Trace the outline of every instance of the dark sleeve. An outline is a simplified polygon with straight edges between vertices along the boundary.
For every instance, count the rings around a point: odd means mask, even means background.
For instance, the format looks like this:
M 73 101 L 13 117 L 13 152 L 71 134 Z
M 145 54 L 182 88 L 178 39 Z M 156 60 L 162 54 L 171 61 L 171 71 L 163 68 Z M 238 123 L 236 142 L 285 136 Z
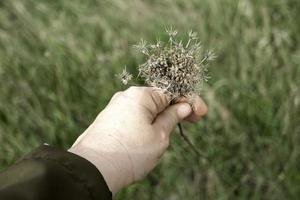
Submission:
M 112 195 L 104 179 L 95 166 L 83 158 L 69 152 L 44 145 L 33 152 L 6 170 L 0 173 L 0 200 L 112 200 Z

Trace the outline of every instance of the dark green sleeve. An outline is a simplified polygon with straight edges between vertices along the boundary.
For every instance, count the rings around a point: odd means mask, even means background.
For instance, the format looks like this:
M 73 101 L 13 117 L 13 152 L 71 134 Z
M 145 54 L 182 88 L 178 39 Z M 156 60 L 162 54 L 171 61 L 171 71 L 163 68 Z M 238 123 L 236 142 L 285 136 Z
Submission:
M 0 200 L 112 200 L 112 195 L 107 186 L 105 181 L 100 173 L 95 166 L 83 158 L 69 152 L 44 145 L 33 152 L 6 170 L 0 173 Z

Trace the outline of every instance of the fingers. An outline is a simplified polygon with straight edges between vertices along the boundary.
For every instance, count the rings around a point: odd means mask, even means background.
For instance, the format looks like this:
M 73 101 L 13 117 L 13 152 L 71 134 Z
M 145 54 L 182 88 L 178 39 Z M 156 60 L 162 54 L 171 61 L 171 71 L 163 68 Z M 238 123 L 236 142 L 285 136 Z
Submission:
M 204 101 L 198 96 L 195 96 L 195 97 L 192 104 L 193 112 L 186 118 L 184 119 L 186 120 L 193 123 L 197 122 L 202 117 L 206 115 L 208 110 L 206 105 Z
M 196 95 L 194 95 L 191 103 L 193 111 L 189 116 L 184 119 L 185 120 L 194 123 L 198 121 L 199 121 L 200 118 L 206 115 L 208 110 L 207 107 L 205 103 L 200 96 Z M 188 102 L 188 99 L 184 98 L 180 98 L 177 102 L 177 103 L 182 102 Z
M 146 108 L 146 110 L 150 111 L 153 116 L 153 120 L 155 118 L 158 113 L 162 112 L 165 108 L 169 106 L 170 98 L 160 90 L 156 88 L 150 87 L 130 87 L 129 89 L 125 90 L 123 94 L 128 97 L 134 101 L 134 103 L 138 104 Z
M 131 87 L 123 92 L 119 92 L 114 95 L 111 101 L 118 98 L 118 97 L 122 96 L 130 97 L 126 99 L 133 102 L 130 103 L 139 105 L 143 107 L 149 114 L 147 118 L 152 122 L 159 113 L 169 106 L 170 100 L 168 96 L 164 94 L 161 90 L 151 87 Z M 193 123 L 197 122 L 200 118 L 207 114 L 207 107 L 204 101 L 197 95 L 193 96 L 192 108 L 193 112 L 185 118 L 185 120 Z M 187 98 L 182 98 L 176 102 L 184 102 L 188 102 Z
M 169 136 L 169 135 L 174 128 L 178 123 L 189 115 L 191 114 L 192 110 L 191 106 L 187 103 L 178 103 L 169 107 L 157 116 L 153 124 L 154 127 L 157 131 L 162 132 L 163 132 Z

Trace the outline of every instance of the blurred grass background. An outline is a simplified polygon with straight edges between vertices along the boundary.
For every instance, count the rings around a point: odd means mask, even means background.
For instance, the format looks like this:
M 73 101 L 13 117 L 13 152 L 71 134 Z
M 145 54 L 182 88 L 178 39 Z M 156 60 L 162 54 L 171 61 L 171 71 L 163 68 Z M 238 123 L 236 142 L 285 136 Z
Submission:
M 208 156 L 208 161 L 197 158 L 175 131 L 173 135 L 170 150 L 165 154 L 161 163 L 145 180 L 121 191 L 114 199 L 164 199 L 168 200 L 197 199 L 299 199 L 300 195 L 300 20 L 300 2 L 296 0 L 148 0 L 141 1 L 134 0 L 127 1 L 115 0 L 0 0 L 0 169 L 7 167 L 18 158 L 44 142 L 67 149 L 79 134 L 83 132 L 116 91 L 125 89 L 115 77 L 125 65 L 131 72 L 136 73 L 136 66 L 144 60 L 131 46 L 143 38 L 149 41 L 155 41 L 157 37 L 164 39 L 164 27 L 175 26 L 181 34 L 191 29 L 196 30 L 205 47 L 216 51 L 218 58 L 210 67 L 211 78 L 202 94 L 209 107 L 208 116 L 196 125 L 185 124 L 185 130 L 196 146 Z

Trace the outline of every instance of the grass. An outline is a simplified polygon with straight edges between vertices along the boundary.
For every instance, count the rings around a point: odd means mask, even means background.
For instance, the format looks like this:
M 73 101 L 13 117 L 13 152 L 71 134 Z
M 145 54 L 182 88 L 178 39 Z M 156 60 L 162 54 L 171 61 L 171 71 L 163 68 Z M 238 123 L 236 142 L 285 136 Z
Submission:
M 154 42 L 157 36 L 164 40 L 168 39 L 163 35 L 165 26 L 174 26 L 182 33 L 192 29 L 196 31 L 206 47 L 214 49 L 218 55 L 218 59 L 210 67 L 211 78 L 202 94 L 209 107 L 208 116 L 196 125 L 184 125 L 186 132 L 198 148 L 208 156 L 208 162 L 196 157 L 175 131 L 173 135 L 170 149 L 164 156 L 160 165 L 143 181 L 125 189 L 118 194 L 114 199 L 164 199 L 171 200 L 188 199 L 298 199 L 300 195 L 300 26 L 300 3 L 296 0 L 204 0 L 200 1 L 194 0 L 146 0 L 142 1 L 100 0 L 47 1 L 43 0 L 0 0 L 0 168 L 3 169 L 13 163 L 18 158 L 44 142 L 67 149 L 79 134 L 84 130 L 109 100 L 113 93 L 124 88 L 114 75 L 120 72 L 125 64 L 131 72 L 136 73 L 136 66 L 145 60 L 131 47 L 143 38 Z

